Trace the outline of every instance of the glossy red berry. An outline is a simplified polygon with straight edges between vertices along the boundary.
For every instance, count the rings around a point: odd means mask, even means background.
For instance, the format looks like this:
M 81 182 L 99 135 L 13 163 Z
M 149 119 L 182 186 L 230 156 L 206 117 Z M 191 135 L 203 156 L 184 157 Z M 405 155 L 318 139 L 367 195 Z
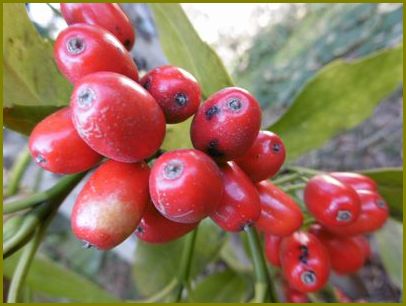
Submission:
M 282 237 L 272 235 L 268 234 L 264 234 L 264 249 L 266 257 L 269 263 L 270 263 L 274 266 L 279 267 L 281 266 L 280 259 L 280 244 L 282 240 Z
M 127 16 L 117 3 L 61 3 L 60 6 L 62 15 L 68 25 L 83 23 L 91 25 L 97 25 L 109 31 L 129 50 L 133 47 L 135 39 L 135 33 L 134 28 Z
M 292 198 L 279 188 L 268 181 L 262 181 L 256 185 L 260 197 L 261 213 L 256 223 L 258 229 L 268 234 L 279 236 L 287 236 L 291 234 L 301 226 L 303 219 L 302 213 L 299 207 Z
M 73 83 L 76 83 L 79 79 L 92 73 L 104 71 L 115 72 L 126 76 L 138 82 L 138 71 L 136 65 L 128 52 L 116 37 L 106 30 L 100 27 L 84 24 L 75 24 L 62 31 L 57 38 L 54 48 L 54 55 L 58 68 L 65 77 Z
M 240 158 L 235 161 L 254 182 L 259 182 L 275 175 L 279 171 L 285 160 L 285 147 L 280 137 L 274 133 L 267 131 L 260 131 L 254 143 L 248 151 Z
M 74 124 L 79 134 L 89 146 L 99 153 L 111 159 L 123 162 L 135 162 L 145 159 L 158 150 L 164 138 L 166 129 L 164 116 L 159 106 L 148 92 L 138 84 L 124 76 L 109 72 L 99 72 L 85 77 L 76 83 L 71 98 L 71 103 Z
M 206 155 L 198 150 L 188 149 L 182 149 L 165 153 L 158 158 L 155 162 L 152 169 L 149 184 L 150 192 L 153 203 L 160 213 L 165 217 L 175 222 L 186 223 L 195 223 L 206 217 L 214 212 L 221 200 L 223 195 L 223 184 L 220 171 L 215 163 Z
M 280 250 L 280 259 L 283 273 L 290 286 L 301 292 L 313 292 L 322 288 L 327 282 L 329 274 L 329 259 L 327 251 L 320 241 L 312 234 L 305 232 L 296 232 L 292 235 L 284 238 L 281 243 Z
M 135 232 L 136 236 L 140 239 L 149 243 L 165 243 L 179 238 L 183 236 L 194 229 L 199 223 L 182 223 L 174 222 L 162 216 L 156 209 L 154 205 L 150 202 L 147 206 L 145 210 L 142 218 Z
M 365 263 L 366 256 L 364 247 L 353 237 L 338 237 L 324 230 L 319 224 L 315 224 L 310 228 L 310 232 L 316 236 L 323 244 L 327 249 L 330 259 L 331 268 L 338 274 L 349 274 L 358 271 Z
M 71 109 L 66 107 L 50 115 L 37 124 L 31 134 L 29 141 L 29 149 L 36 163 L 41 167 L 51 172 L 61 174 L 67 174 L 78 173 L 87 170 L 97 164 L 103 157 L 93 150 L 83 141 L 74 128 L 71 117 Z
M 220 226 L 223 230 L 231 232 L 237 232 L 243 230 L 246 225 L 253 224 L 259 217 L 261 209 L 259 201 L 259 196 L 254 184 L 249 179 L 243 171 L 233 162 L 229 162 L 220 167 L 224 186 L 224 191 L 222 199 L 216 209 L 214 213 L 210 216 L 215 223 Z
M 166 65 L 154 69 L 149 72 L 141 79 L 140 83 L 155 99 L 161 107 L 165 115 L 166 121 L 168 123 L 178 123 L 184 121 L 195 113 L 199 108 L 201 92 L 200 86 L 195 78 L 191 74 L 184 70 L 174 66 Z
M 377 192 L 377 185 L 374 180 L 373 180 L 369 177 L 357 173 L 347 172 L 333 172 L 328 174 L 341 182 L 350 186 L 354 189 L 357 190 L 368 190 Z
M 148 186 L 149 168 L 145 162 L 130 164 L 113 161 L 107 161 L 94 172 L 79 194 L 73 208 L 71 219 L 72 229 L 77 238 L 96 248 L 104 250 L 110 249 L 121 243 L 133 233 L 141 219 L 143 213 L 146 206 L 149 201 Z
M 191 128 L 191 139 L 195 148 L 204 152 L 219 161 L 233 160 L 244 155 L 253 144 L 259 132 L 261 121 L 261 112 L 260 107 L 256 99 L 247 91 L 243 89 L 235 87 L 229 87 L 217 92 L 207 99 L 200 107 L 193 120 Z
M 290 303 L 309 303 L 310 301 L 307 295 L 293 288 L 285 281 L 283 285 L 283 290 L 285 297 L 285 302 Z
M 361 204 L 361 210 L 360 214 L 358 218 L 355 222 L 344 227 L 330 226 L 326 226 L 328 230 L 340 236 L 353 236 L 373 232 L 377 230 L 383 226 L 387 219 L 389 214 L 388 207 L 384 199 L 377 193 L 372 191 L 366 190 L 357 191 Z
M 358 236 L 353 236 L 353 240 L 362 247 L 362 248 L 364 252 L 365 258 L 366 260 L 369 259 L 372 253 L 370 244 L 368 240 L 365 236 L 360 235 Z
M 317 221 L 324 225 L 339 226 L 346 226 L 356 221 L 360 213 L 361 207 L 359 198 L 356 192 L 349 186 L 342 183 L 336 179 L 326 174 L 320 174 L 311 178 L 304 189 L 304 201 L 308 209 L 313 215 Z

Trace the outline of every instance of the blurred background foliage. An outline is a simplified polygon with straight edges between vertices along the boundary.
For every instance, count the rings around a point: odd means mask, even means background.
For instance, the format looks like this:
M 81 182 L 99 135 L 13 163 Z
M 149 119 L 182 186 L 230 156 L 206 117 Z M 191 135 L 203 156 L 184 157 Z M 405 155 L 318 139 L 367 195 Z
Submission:
M 342 59 L 345 63 L 397 45 L 403 40 L 403 6 L 398 4 L 250 4 L 233 6 L 209 4 L 183 4 L 183 8 L 199 35 L 217 51 L 232 76 L 234 83 L 253 92 L 263 107 L 264 126 L 269 126 L 281 117 L 316 73 L 336 59 Z M 168 245 L 153 247 L 136 243 L 134 236 L 112 252 L 100 252 L 93 249 L 84 251 L 71 233 L 68 218 L 78 187 L 64 204 L 51 226 L 27 280 L 25 294 L 26 301 L 79 301 L 83 302 L 138 298 L 160 290 L 174 273 L 183 241 L 179 240 Z M 400 85 L 374 109 L 374 114 L 361 124 L 336 136 L 327 143 L 293 161 L 298 165 L 320 169 L 350 170 L 402 166 L 403 90 Z M 206 221 L 198 238 L 196 260 L 205 267 L 196 280 L 196 290 L 191 297 L 191 301 L 203 301 L 209 294 L 217 301 L 238 301 L 250 294 L 251 266 L 244 242 L 234 235 L 226 235 Z M 366 266 L 356 276 L 341 278 L 333 277 L 333 281 L 353 296 L 378 301 L 398 301 L 400 297 L 402 256 L 398 243 L 403 233 L 400 223 L 392 221 L 372 240 L 373 254 Z M 141 71 L 145 71 L 169 61 L 176 64 L 170 57 L 168 45 L 171 37 L 160 37 L 159 29 L 165 29 L 165 15 L 180 11 L 141 4 L 122 4 L 138 31 L 137 43 L 132 53 Z M 58 5 L 26 4 L 30 16 L 40 34 L 52 41 L 65 25 L 58 12 Z M 4 158 L 3 178 L 5 183 L 12 163 L 26 143 L 26 137 L 4 128 L 3 152 Z M 24 117 L 43 116 L 57 105 L 67 104 L 69 101 L 42 101 L 44 108 L 28 107 L 32 101 L 10 107 L 8 116 Z M 23 181 L 22 195 L 30 194 L 37 184 L 36 180 L 41 177 L 40 191 L 47 188 L 58 180 L 58 176 L 38 171 L 32 164 Z M 401 199 L 401 172 L 389 170 L 379 173 L 373 173 L 383 189 L 396 201 Z M 205 79 L 210 79 L 203 73 L 217 73 L 211 66 L 220 65 L 215 56 L 205 44 L 203 58 L 212 58 L 201 70 Z M 231 81 L 228 77 L 216 76 L 219 85 L 209 81 L 205 87 L 210 89 L 205 95 L 215 90 L 215 86 L 227 86 Z M 6 260 L 5 276 L 10 277 L 18 255 Z M 164 144 L 169 148 L 185 144 L 181 138 L 172 137 Z M 169 128 L 168 134 L 177 135 L 187 130 L 187 124 Z M 200 43 L 198 38 L 186 25 L 184 29 L 196 44 Z M 400 220 L 403 212 L 394 208 L 395 217 Z M 398 251 L 380 254 L 382 250 L 392 250 L 396 246 Z M 49 279 L 45 287 L 41 279 L 46 275 Z M 23 65 L 16 65 L 13 70 L 26 69 Z M 33 123 L 29 122 L 22 130 L 27 131 Z M 220 288 L 224 282 L 230 283 L 230 287 Z M 19 56 L 31 55 L 20 51 Z M 17 121 L 11 127 L 21 126 Z M 160 269 L 155 268 L 159 261 Z M 48 43 L 44 48 L 50 50 Z

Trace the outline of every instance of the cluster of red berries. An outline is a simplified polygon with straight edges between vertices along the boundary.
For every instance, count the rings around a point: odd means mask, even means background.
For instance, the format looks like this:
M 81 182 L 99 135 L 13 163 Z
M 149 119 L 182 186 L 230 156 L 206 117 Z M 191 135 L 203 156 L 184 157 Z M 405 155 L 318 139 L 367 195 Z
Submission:
M 282 237 L 271 231 L 265 232 L 265 253 L 269 262 L 273 265 L 281 268 L 287 284 L 286 294 L 288 300 L 299 300 L 304 302 L 307 298 L 305 293 L 316 291 L 323 287 L 328 280 L 330 269 L 339 274 L 345 274 L 354 273 L 362 267 L 370 255 L 370 249 L 368 241 L 365 235 L 382 227 L 388 217 L 388 206 L 378 192 L 376 184 L 371 178 L 359 174 L 342 172 L 315 175 L 307 183 L 304 190 L 304 201 L 308 211 L 312 214 L 316 222 L 309 227 L 307 231 L 296 231 L 291 235 Z
M 104 250 L 115 247 L 135 232 L 138 238 L 151 243 L 162 243 L 181 237 L 195 228 L 202 219 L 209 217 L 225 231 L 236 232 L 254 224 L 265 236 L 265 248 L 267 257 L 272 264 L 282 267 L 285 277 L 292 289 L 306 292 L 318 290 L 327 282 L 331 262 L 332 269 L 341 273 L 353 272 L 362 265 L 367 255 L 367 241 L 360 235 L 379 228 L 388 216 L 385 203 L 377 193 L 375 184 L 362 176 L 344 173 L 314 176 L 307 184 L 304 196 L 308 209 L 320 225 L 313 225 L 309 232 L 299 231 L 303 221 L 302 210 L 291 197 L 268 180 L 278 172 L 285 160 L 285 147 L 279 136 L 269 131 L 260 131 L 261 109 L 255 98 L 248 91 L 235 87 L 225 88 L 213 94 L 200 105 L 201 89 L 195 78 L 183 69 L 172 66 L 159 67 L 149 72 L 139 80 L 137 68 L 128 52 L 134 43 L 135 33 L 127 17 L 116 4 L 101 4 L 61 4 L 62 14 L 70 26 L 59 34 L 55 44 L 55 57 L 59 70 L 74 86 L 69 106 L 47 117 L 36 126 L 31 135 L 29 145 L 32 154 L 38 165 L 51 172 L 62 174 L 79 173 L 98 166 L 79 194 L 73 209 L 71 220 L 73 233 L 88 244 Z M 182 122 L 194 115 L 190 132 L 194 149 L 181 149 L 161 153 L 160 148 L 165 136 L 166 125 Z

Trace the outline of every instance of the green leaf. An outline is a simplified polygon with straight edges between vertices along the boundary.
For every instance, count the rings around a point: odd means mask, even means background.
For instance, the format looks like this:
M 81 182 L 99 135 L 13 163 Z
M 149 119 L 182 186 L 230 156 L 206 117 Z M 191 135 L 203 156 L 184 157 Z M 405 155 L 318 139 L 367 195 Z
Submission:
M 40 292 L 48 296 L 58 298 L 65 298 L 73 301 L 82 302 L 118 302 L 119 300 L 111 295 L 95 284 L 76 273 L 52 261 L 44 256 L 39 254 L 34 259 L 26 279 L 26 285 L 36 292 Z M 4 275 L 11 278 L 19 258 L 19 255 L 14 255 L 4 260 L 3 271 Z
M 136 248 L 135 261 L 133 267 L 133 273 L 137 289 L 140 294 L 147 297 L 157 292 L 163 288 L 177 275 L 180 265 L 180 261 L 184 242 L 184 238 L 182 238 L 166 244 L 148 244 L 138 239 Z M 214 260 L 219 253 L 224 240 L 224 233 L 209 219 L 204 219 L 199 226 L 193 258 L 191 276 L 193 277 L 200 273 L 208 263 Z
M 234 272 L 235 271 L 229 269 L 222 272 L 216 273 L 209 276 L 202 280 L 191 293 L 189 298 L 191 302 L 197 302 L 201 303 L 208 302 L 243 302 L 246 300 L 252 289 L 249 284 L 246 276 L 242 274 Z
M 171 64 L 183 68 L 195 76 L 202 88 L 202 94 L 204 99 L 219 90 L 234 85 L 221 60 L 211 47 L 199 37 L 188 18 L 179 4 L 160 4 L 154 3 L 149 6 L 151 6 L 160 35 L 160 41 L 166 56 Z M 164 149 L 170 149 L 182 147 L 187 148 L 192 146 L 189 137 L 189 132 L 191 120 L 184 123 L 168 126 L 167 138 L 163 146 Z
M 68 104 L 71 86 L 59 73 L 53 59 L 53 48 L 50 42 L 41 38 L 28 16 L 23 3 L 3 4 L 3 97 L 4 123 L 7 127 L 28 135 L 36 123 L 57 109 Z
M 403 249 L 402 245 L 403 237 L 403 228 L 402 224 L 392 219 L 389 219 L 383 228 L 375 233 L 374 237 L 375 237 L 380 256 L 385 269 L 393 283 L 397 285 L 401 289 L 403 285 L 403 262 L 404 264 L 403 255 Z
M 378 185 L 378 189 L 380 194 L 384 197 L 386 201 L 389 206 L 390 211 L 390 215 L 398 221 L 403 222 L 403 168 L 385 168 L 381 169 L 375 169 L 364 171 L 361 173 L 372 178 Z
M 402 83 L 403 59 L 403 44 L 395 48 L 386 50 L 355 61 L 336 60 L 321 70 L 304 88 L 296 98 L 293 104 L 287 111 L 275 124 L 271 125 L 268 129 L 279 134 L 285 143 L 289 160 L 293 160 L 305 153 L 321 146 L 331 138 L 345 131 L 354 127 L 369 117 L 379 102 L 393 92 Z

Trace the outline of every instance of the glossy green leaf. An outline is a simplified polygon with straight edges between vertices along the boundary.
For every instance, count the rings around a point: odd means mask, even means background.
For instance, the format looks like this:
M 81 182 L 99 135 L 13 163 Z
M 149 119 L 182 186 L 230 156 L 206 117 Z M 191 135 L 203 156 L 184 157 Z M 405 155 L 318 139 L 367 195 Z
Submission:
M 71 86 L 59 73 L 53 59 L 53 48 L 51 43 L 41 37 L 29 19 L 23 3 L 3 4 L 3 96 L 4 124 L 8 127 L 22 133 L 28 134 L 37 122 L 60 107 L 68 104 Z
M 384 197 L 386 201 L 389 206 L 390 211 L 390 215 L 397 220 L 403 222 L 403 168 L 384 168 L 382 169 L 374 169 L 361 172 L 364 174 L 372 178 L 378 185 L 378 189 L 380 194 Z
M 374 236 L 376 240 L 378 248 L 378 252 L 380 256 L 385 269 L 393 283 L 397 285 L 401 289 L 403 285 L 403 266 L 404 262 L 403 257 L 403 248 L 402 244 L 403 238 L 403 228 L 402 224 L 390 218 L 382 229 L 376 232 Z
M 155 3 L 150 5 L 153 11 L 160 37 L 160 41 L 169 63 L 185 69 L 195 76 L 202 88 L 202 94 L 204 99 L 215 92 L 225 87 L 234 85 L 221 60 L 209 45 L 200 38 L 180 5 L 175 3 L 167 4 L 159 4 Z M 163 146 L 164 149 L 183 148 L 191 147 L 189 132 L 191 120 L 184 123 L 168 126 L 167 137 Z
M 54 262 L 42 255 L 37 255 L 34 259 L 29 271 L 26 281 L 26 285 L 34 291 L 42 293 L 50 297 L 67 299 L 72 301 L 83 302 L 118 302 L 119 300 L 105 291 L 96 284 L 84 278 L 80 275 Z M 6 259 L 3 264 L 3 272 L 6 277 L 11 277 L 15 268 L 19 258 L 18 253 Z
M 403 45 L 386 50 L 355 61 L 336 60 L 321 70 L 304 88 L 296 98 L 293 104 L 287 111 L 275 124 L 271 125 L 268 129 L 279 134 L 286 145 L 288 159 L 293 160 L 305 153 L 321 146 L 333 137 L 359 124 L 370 116 L 379 102 L 393 92 L 402 83 L 403 59 Z
M 249 279 L 245 276 L 230 269 L 224 271 L 210 275 L 201 281 L 191 293 L 189 298 L 191 303 L 192 302 L 244 302 L 252 291 L 252 287 L 249 283 Z
M 184 238 L 182 238 L 166 244 L 149 244 L 138 240 L 136 250 L 133 271 L 136 287 L 139 293 L 147 297 L 158 292 L 163 288 L 177 275 L 180 265 Z M 210 219 L 206 219 L 199 225 L 192 265 L 192 277 L 198 274 L 204 269 L 207 264 L 215 259 L 219 253 L 224 240 L 224 234 Z

